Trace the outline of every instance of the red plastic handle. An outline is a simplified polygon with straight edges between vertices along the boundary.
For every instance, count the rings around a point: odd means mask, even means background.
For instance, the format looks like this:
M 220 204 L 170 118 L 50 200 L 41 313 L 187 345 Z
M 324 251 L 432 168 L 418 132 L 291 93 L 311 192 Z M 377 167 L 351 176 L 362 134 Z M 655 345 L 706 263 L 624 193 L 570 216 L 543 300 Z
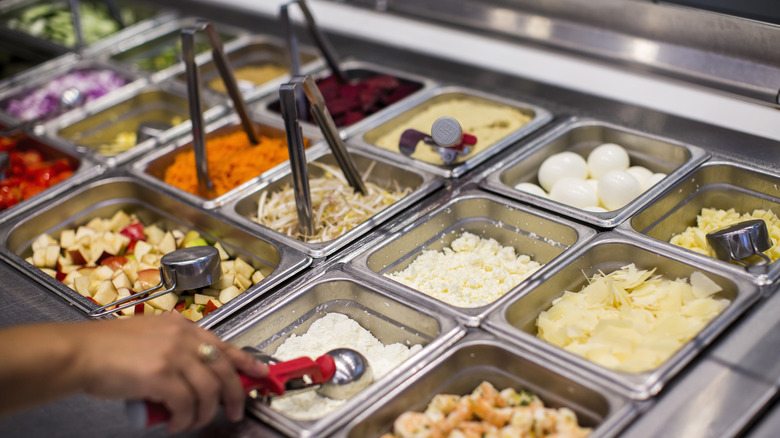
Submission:
M 313 384 L 325 383 L 331 379 L 336 372 L 335 360 L 330 355 L 324 355 L 314 360 L 307 357 L 303 357 L 284 362 L 269 365 L 269 374 L 263 378 L 255 378 L 239 373 L 242 386 L 247 394 L 254 390 L 265 396 L 271 393 L 279 395 L 284 393 L 286 384 L 289 380 L 300 378 L 307 374 L 311 379 Z M 170 413 L 164 405 L 160 403 L 145 401 L 146 415 L 146 428 L 169 421 Z

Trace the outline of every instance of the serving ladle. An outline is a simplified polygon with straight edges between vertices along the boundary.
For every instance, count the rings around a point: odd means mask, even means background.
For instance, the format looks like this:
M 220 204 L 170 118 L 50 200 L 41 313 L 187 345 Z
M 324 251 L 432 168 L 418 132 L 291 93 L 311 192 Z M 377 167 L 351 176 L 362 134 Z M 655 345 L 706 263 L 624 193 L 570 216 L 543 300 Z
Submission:
M 80 105 L 84 100 L 84 96 L 78 88 L 72 87 L 64 90 L 60 95 L 58 99 L 58 107 L 55 114 L 59 115 L 71 109 Z M 14 127 L 9 128 L 0 132 L 0 136 L 8 136 L 20 132 L 26 131 L 32 127 L 40 123 L 47 118 L 51 117 L 52 113 L 48 113 L 21 123 Z
M 761 266 L 771 263 L 771 259 L 764 253 L 773 246 L 765 221 L 760 219 L 752 219 L 718 229 L 707 234 L 706 239 L 710 249 L 710 254 L 714 257 L 724 261 L 733 261 L 744 267 Z M 753 263 L 748 263 L 744 260 L 756 255 L 763 259 Z
M 449 164 L 453 162 L 460 156 L 467 155 L 470 151 L 472 146 L 477 143 L 477 139 L 474 135 L 463 133 L 461 126 L 457 120 L 452 117 L 446 116 L 437 119 L 432 125 L 431 130 L 431 134 L 424 133 L 413 129 L 408 129 L 403 132 L 399 140 L 399 150 L 406 156 L 411 156 L 416 150 L 418 143 L 422 141 L 423 143 L 432 148 L 439 154 L 445 164 Z
M 182 47 L 182 55 L 185 66 L 190 116 L 192 125 L 193 147 L 196 163 L 196 169 L 199 191 L 204 194 L 212 193 L 214 186 L 209 177 L 201 96 L 202 89 L 199 70 L 195 60 L 195 34 L 200 31 L 204 31 L 212 48 L 212 58 L 231 99 L 234 107 L 240 118 L 242 126 L 251 144 L 256 145 L 260 144 L 260 138 L 255 128 L 231 67 L 225 54 L 221 40 L 213 24 L 205 20 L 198 20 L 195 25 L 184 28 L 181 33 Z
M 187 291 L 210 286 L 221 279 L 222 275 L 221 264 L 218 250 L 212 246 L 194 246 L 173 251 L 161 257 L 159 269 L 161 281 L 158 285 L 100 307 L 89 312 L 89 317 L 101 317 L 156 298 L 175 291 Z M 150 294 L 162 288 L 161 292 Z

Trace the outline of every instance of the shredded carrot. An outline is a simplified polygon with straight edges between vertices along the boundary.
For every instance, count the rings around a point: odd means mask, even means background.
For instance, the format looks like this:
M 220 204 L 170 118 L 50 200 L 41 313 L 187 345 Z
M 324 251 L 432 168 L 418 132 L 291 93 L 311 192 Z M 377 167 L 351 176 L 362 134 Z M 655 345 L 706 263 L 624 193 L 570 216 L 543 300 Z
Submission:
M 206 146 L 209 175 L 213 183 L 216 196 L 220 196 L 288 159 L 289 155 L 286 140 L 282 138 L 274 138 L 261 136 L 259 145 L 254 146 L 249 142 L 245 133 L 240 130 L 233 133 L 218 137 L 207 139 Z M 194 152 L 191 150 L 177 154 L 174 158 L 174 162 L 166 169 L 164 177 L 165 182 L 178 188 L 194 194 L 199 195 Z

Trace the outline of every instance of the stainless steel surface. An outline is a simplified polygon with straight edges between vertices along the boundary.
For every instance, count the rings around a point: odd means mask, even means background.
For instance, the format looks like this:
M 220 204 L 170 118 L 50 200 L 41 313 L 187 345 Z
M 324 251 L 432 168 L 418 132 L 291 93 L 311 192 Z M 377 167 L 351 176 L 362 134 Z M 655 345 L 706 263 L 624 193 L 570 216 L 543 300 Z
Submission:
M 358 169 L 368 174 L 364 179 L 381 187 L 392 188 L 400 190 L 410 189 L 411 193 L 335 239 L 329 241 L 309 243 L 301 241 L 262 226 L 252 221 L 257 216 L 258 204 L 262 192 L 273 193 L 290 184 L 292 177 L 288 168 L 257 185 L 245 195 L 225 205 L 221 211 L 249 229 L 262 229 L 272 234 L 287 245 L 318 259 L 330 256 L 340 249 L 360 238 L 376 227 L 399 213 L 408 209 L 441 186 L 441 181 L 429 174 L 413 169 L 405 169 L 381 158 L 360 152 L 354 151 L 352 155 Z M 316 161 L 331 166 L 337 166 L 335 156 L 322 152 L 309 149 L 310 161 Z M 326 172 L 320 167 L 309 164 L 308 171 L 312 177 L 321 177 Z
M 759 296 L 758 286 L 744 279 L 725 275 L 717 266 L 711 263 L 696 263 L 680 259 L 676 253 L 668 251 L 664 248 L 626 239 L 618 233 L 611 232 L 602 234 L 582 248 L 572 253 L 554 269 L 546 272 L 543 279 L 530 290 L 507 303 L 487 318 L 486 327 L 491 331 L 511 341 L 551 358 L 556 358 L 561 365 L 598 377 L 607 385 L 634 399 L 645 400 L 659 393 L 674 375 L 678 372 L 755 302 Z M 693 271 L 700 271 L 722 288 L 714 297 L 730 300 L 730 304 L 698 334 L 662 364 L 653 370 L 639 373 L 628 373 L 612 371 L 537 338 L 536 320 L 539 314 L 550 307 L 552 302 L 566 291 L 579 291 L 593 275 L 599 272 L 610 272 L 632 262 L 638 269 L 656 269 L 655 274 L 671 279 L 689 277 Z
M 776 212 L 780 211 L 780 193 L 777 188 L 780 183 L 780 175 L 729 161 L 714 159 L 704 164 L 669 188 L 620 227 L 620 231 L 636 236 L 647 238 L 653 245 L 670 246 L 669 242 L 673 235 L 681 233 L 689 226 L 696 226 L 696 218 L 701 212 L 702 208 L 711 208 L 727 210 L 732 208 L 741 214 L 751 213 L 756 209 L 770 209 Z M 768 265 L 750 267 L 747 271 L 757 282 L 766 283 L 776 280 L 780 275 L 780 262 Z M 715 263 L 721 271 L 742 275 L 746 272 L 741 267 L 681 248 L 675 247 L 690 257 L 706 263 Z
M 581 247 L 596 235 L 595 230 L 554 216 L 503 200 L 493 195 L 477 190 L 465 190 L 454 194 L 440 191 L 440 197 L 432 199 L 426 208 L 422 208 L 365 245 L 356 258 L 348 263 L 348 270 L 353 270 L 385 289 L 393 291 L 400 296 L 413 297 L 442 312 L 454 315 L 468 326 L 478 326 L 484 318 L 501 305 L 534 285 L 544 273 L 558 265 L 561 257 Z M 457 307 L 426 295 L 421 292 L 387 278 L 385 274 L 405 269 L 424 250 L 441 251 L 464 232 L 469 232 L 483 238 L 494 238 L 501 246 L 510 246 L 515 249 L 515 253 L 528 255 L 531 259 L 545 266 L 514 287 L 492 303 L 478 307 Z
M 95 308 L 95 304 L 23 260 L 31 254 L 30 244 L 41 232 L 56 235 L 63 229 L 87 223 L 92 218 L 110 216 L 122 208 L 129 213 L 134 213 L 146 224 L 156 223 L 166 229 L 195 229 L 209 241 L 221 243 L 228 253 L 234 256 L 239 255 L 256 269 L 260 270 L 266 278 L 198 322 L 201 326 L 210 327 L 232 314 L 251 301 L 267 293 L 278 284 L 304 269 L 311 261 L 301 253 L 270 240 L 254 236 L 205 212 L 157 191 L 152 187 L 132 178 L 124 176 L 98 180 L 82 186 L 33 211 L 0 228 L 0 256 L 51 291 L 85 312 Z
M 644 205 L 656 197 L 677 180 L 708 158 L 709 154 L 700 147 L 601 121 L 584 118 L 572 118 L 560 124 L 525 148 L 509 156 L 508 162 L 503 162 L 483 172 L 485 179 L 480 186 L 484 188 L 523 202 L 544 208 L 571 218 L 605 228 L 615 227 L 629 218 Z M 601 143 L 617 143 L 629 153 L 630 165 L 640 165 L 656 173 L 666 173 L 667 177 L 618 210 L 601 213 L 595 213 L 573 207 L 521 191 L 514 188 L 518 183 L 527 182 L 538 184 L 537 173 L 544 160 L 557 153 L 568 151 L 576 153 L 586 158 Z
M 384 376 L 376 376 L 376 380 L 363 391 L 321 419 L 308 421 L 295 420 L 260 403 L 254 403 L 249 406 L 249 411 L 263 421 L 290 436 L 324 436 L 337 430 L 350 418 L 378 401 L 383 394 L 397 384 L 401 375 L 416 368 L 416 363 L 424 357 L 437 355 L 464 333 L 448 316 L 431 312 L 419 303 L 398 298 L 384 290 L 377 288 L 334 267 L 292 284 L 273 305 L 265 308 L 249 309 L 243 314 L 252 316 L 239 320 L 229 321 L 218 330 L 219 334 L 237 346 L 254 346 L 273 355 L 278 347 L 292 335 L 301 335 L 307 331 L 313 322 L 330 313 L 341 313 L 354 320 L 385 345 L 399 342 L 409 346 L 419 344 L 423 346 L 422 350 Z
M 575 412 L 580 426 L 595 428 L 592 437 L 616 436 L 638 413 L 637 408 L 624 398 L 586 379 L 574 376 L 551 361 L 509 344 L 478 329 L 471 329 L 468 335 L 440 356 L 426 358 L 424 367 L 383 397 L 383 403 L 370 406 L 334 436 L 341 437 L 377 437 L 391 431 L 393 422 L 401 413 L 408 411 L 423 411 L 435 394 L 470 394 L 482 381 L 489 381 L 499 390 L 510 387 L 518 391 L 524 390 L 539 396 L 546 406 L 557 408 L 566 407 Z
M 551 121 L 553 117 L 549 111 L 539 106 L 465 87 L 455 86 L 435 87 L 424 93 L 420 93 L 407 99 L 404 103 L 393 106 L 392 110 L 387 109 L 377 121 L 348 140 L 358 147 L 389 157 L 406 165 L 420 168 L 448 178 L 457 178 L 514 144 Z M 430 105 L 452 98 L 462 98 L 462 97 L 495 102 L 513 107 L 529 117 L 530 121 L 517 130 L 508 134 L 485 149 L 464 160 L 449 164 L 434 164 L 407 157 L 399 152 L 392 152 L 374 145 L 375 141 L 394 129 L 407 123 L 418 113 L 423 111 Z
M 342 138 L 348 138 L 361 129 L 371 126 L 383 114 L 387 113 L 413 99 L 426 90 L 435 86 L 436 82 L 431 79 L 387 66 L 358 60 L 346 60 L 341 63 L 342 70 L 351 78 L 364 78 L 371 74 L 386 74 L 403 80 L 421 84 L 421 88 L 411 95 L 351 125 L 340 128 L 340 134 Z M 265 116 L 278 117 L 278 96 L 269 95 L 255 102 L 253 107 L 257 113 Z M 316 80 L 322 79 L 329 76 L 331 71 L 320 69 L 308 73 Z M 303 125 L 313 126 L 310 122 Z
M 320 388 L 317 390 L 319 394 L 332 399 L 341 400 L 346 400 L 356 395 L 371 384 L 374 379 L 373 373 L 367 360 L 364 356 L 354 350 L 343 348 L 328 351 L 327 355 L 333 357 L 336 367 L 336 372 L 330 380 L 322 384 Z
M 721 260 L 728 261 L 734 261 L 740 264 L 744 264 L 743 260 L 753 256 L 760 256 L 762 260 L 756 263 L 771 263 L 771 259 L 762 252 L 769 250 L 773 245 L 765 221 L 761 219 L 745 221 L 710 232 L 706 235 L 707 243 L 710 248 L 711 255 Z

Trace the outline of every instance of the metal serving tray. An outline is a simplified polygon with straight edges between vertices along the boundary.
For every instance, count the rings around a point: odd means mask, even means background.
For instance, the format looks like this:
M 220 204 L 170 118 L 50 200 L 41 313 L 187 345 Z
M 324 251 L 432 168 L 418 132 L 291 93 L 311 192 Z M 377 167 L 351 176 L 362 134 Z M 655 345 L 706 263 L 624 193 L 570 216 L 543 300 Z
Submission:
M 305 282 L 298 281 L 284 298 L 251 319 L 220 333 L 223 338 L 238 346 L 254 346 L 272 355 L 291 335 L 303 335 L 314 322 L 329 313 L 342 313 L 356 321 L 384 344 L 401 343 L 409 345 L 421 344 L 423 348 L 388 374 L 378 379 L 367 388 L 349 400 L 343 405 L 320 419 L 306 421 L 292 419 L 260 402 L 249 403 L 248 410 L 263 421 L 290 436 L 309 437 L 324 436 L 332 432 L 356 414 L 377 401 L 382 394 L 399 383 L 399 376 L 415 367 L 422 357 L 437 356 L 465 333 L 451 318 L 427 310 L 420 304 L 399 299 L 358 279 L 339 271 L 337 266 Z
M 180 60 L 172 65 L 158 70 L 150 70 L 137 65 L 139 61 L 152 58 L 164 51 L 176 47 L 181 47 L 181 32 L 183 28 L 194 25 L 198 19 L 193 16 L 172 21 L 168 21 L 155 29 L 135 36 L 119 43 L 98 55 L 102 58 L 107 58 L 127 66 L 136 74 L 148 76 L 152 82 L 160 82 L 184 73 L 185 69 L 184 63 Z M 248 32 L 240 28 L 220 23 L 214 23 L 223 43 L 226 54 L 245 44 L 248 38 Z M 196 64 L 201 65 L 211 59 L 211 48 L 206 35 L 202 31 L 195 34 L 196 54 Z
M 74 150 L 108 166 L 120 165 L 178 137 L 192 131 L 186 90 L 178 83 L 165 83 L 119 93 L 114 99 L 101 101 L 99 105 L 75 110 L 43 125 L 46 135 Z M 100 146 L 113 143 L 118 134 L 128 132 L 135 133 L 141 123 L 152 121 L 170 122 L 175 118 L 180 118 L 181 122 L 162 132 L 159 137 L 151 137 L 128 150 L 114 155 L 105 155 L 96 149 Z M 204 118 L 207 122 L 216 120 L 224 111 L 216 102 L 204 95 Z
M 546 406 L 555 408 L 566 407 L 575 412 L 580 425 L 595 429 L 591 437 L 616 436 L 637 414 L 637 410 L 629 401 L 615 393 L 581 378 L 572 375 L 553 362 L 533 355 L 477 329 L 471 329 L 468 335 L 439 357 L 429 356 L 423 369 L 407 379 L 382 398 L 382 402 L 369 407 L 333 436 L 356 438 L 377 437 L 392 431 L 393 423 L 398 416 L 407 411 L 424 411 L 427 405 L 436 394 L 470 394 L 482 381 L 489 381 L 499 390 L 510 387 L 532 393 L 540 397 Z
M 57 159 L 64 158 L 70 162 L 74 169 L 74 173 L 67 179 L 41 192 L 34 196 L 0 212 L 0 224 L 9 223 L 9 218 L 33 207 L 41 203 L 55 199 L 63 193 L 84 182 L 101 174 L 106 169 L 85 157 L 79 157 L 46 139 L 33 135 L 25 135 L 21 136 L 20 144 L 39 150 L 45 159 Z M 0 129 L 6 129 L 4 125 L 0 123 Z
M 96 217 L 109 217 L 120 209 L 137 214 L 144 224 L 159 223 L 166 229 L 197 230 L 210 242 L 220 242 L 230 255 L 239 255 L 264 274 L 266 278 L 197 323 L 204 327 L 210 327 L 308 266 L 311 260 L 299 252 L 269 240 L 254 236 L 218 219 L 207 213 L 159 192 L 137 180 L 127 177 L 112 177 L 87 184 L 74 191 L 22 216 L 13 224 L 0 229 L 0 256 L 83 311 L 93 310 L 97 305 L 25 261 L 31 253 L 31 244 L 36 237 L 45 232 L 56 237 L 61 230 L 84 224 Z
M 480 184 L 484 188 L 514 199 L 550 210 L 569 217 L 604 228 L 612 228 L 624 221 L 644 205 L 666 189 L 677 180 L 708 158 L 708 154 L 698 147 L 604 122 L 591 119 L 571 118 L 535 141 L 532 145 L 515 154 L 483 173 L 484 181 Z M 518 190 L 513 187 L 522 181 L 538 184 L 537 172 L 544 160 L 557 153 L 568 151 L 575 152 L 586 158 L 590 152 L 602 143 L 617 143 L 626 149 L 630 158 L 630 165 L 641 165 L 655 172 L 666 173 L 667 177 L 620 209 L 601 213 L 589 212 Z
M 509 99 L 467 88 L 451 86 L 450 87 L 431 89 L 412 100 L 405 101 L 403 105 L 394 106 L 392 110 L 384 113 L 381 119 L 376 121 L 381 124 L 360 135 L 356 135 L 350 140 L 353 144 L 391 158 L 409 166 L 419 167 L 436 174 L 449 178 L 456 178 L 483 162 L 552 120 L 552 114 L 543 108 L 515 100 Z M 400 127 L 408 124 L 410 120 L 433 105 L 444 101 L 461 98 L 472 99 L 492 104 L 512 107 L 517 109 L 530 118 L 528 123 L 475 153 L 471 154 L 469 158 L 450 164 L 428 162 L 403 155 L 397 148 L 392 151 L 379 147 L 375 143 L 379 138 Z M 464 132 L 467 132 L 467 122 L 462 122 Z M 419 148 L 428 147 L 420 143 Z M 450 115 L 442 112 L 441 116 Z
M 101 69 L 107 69 L 126 79 L 127 83 L 123 86 L 111 91 L 96 99 L 84 103 L 80 106 L 60 114 L 50 114 L 44 119 L 47 121 L 67 114 L 80 108 L 91 108 L 107 101 L 112 101 L 118 94 L 139 89 L 145 85 L 146 81 L 124 71 L 119 66 L 93 60 L 83 60 L 76 63 L 64 62 L 56 67 L 49 69 L 42 69 L 33 71 L 28 78 L 18 85 L 4 90 L 0 90 L 0 112 L 4 117 L 17 123 L 22 123 L 17 118 L 5 111 L 11 100 L 24 95 L 42 87 L 45 83 L 78 70 Z
M 226 54 L 230 64 L 234 71 L 250 66 L 260 66 L 270 64 L 288 67 L 288 50 L 284 41 L 276 37 L 268 35 L 252 35 L 243 46 L 237 48 Z M 276 93 L 280 85 L 289 81 L 289 74 L 285 74 L 258 85 L 239 80 L 238 84 L 246 101 L 253 101 L 268 93 Z M 300 47 L 301 69 L 303 74 L 322 67 L 323 61 L 319 59 L 315 49 L 308 47 Z M 217 93 L 225 94 L 208 86 L 209 82 L 216 79 L 221 82 L 219 73 L 212 59 L 200 67 L 200 75 L 203 87 Z M 177 74 L 176 79 L 184 83 L 186 79 L 185 73 Z
M 407 209 L 421 199 L 441 186 L 441 181 L 432 175 L 413 169 L 405 169 L 376 156 L 352 151 L 351 156 L 359 172 L 363 175 L 371 169 L 366 181 L 385 187 L 397 187 L 401 189 L 412 189 L 408 195 L 337 238 L 329 241 L 313 243 L 304 242 L 263 226 L 253 221 L 257 216 L 258 203 L 262 192 L 274 193 L 286 186 L 292 187 L 292 175 L 288 164 L 277 177 L 263 182 L 247 195 L 226 206 L 223 211 L 226 215 L 237 216 L 235 220 L 250 229 L 261 228 L 271 233 L 287 245 L 295 248 L 314 258 L 321 258 L 330 255 L 349 244 L 398 213 Z M 322 177 L 326 172 L 321 168 L 310 163 L 317 162 L 339 169 L 336 159 L 330 152 L 320 149 L 323 153 L 318 155 L 312 154 L 308 168 L 310 178 Z
M 634 399 L 641 400 L 647 399 L 658 393 L 671 378 L 687 364 L 720 333 L 759 298 L 758 287 L 745 279 L 724 275 L 719 266 L 711 263 L 696 263 L 677 259 L 676 254 L 663 247 L 629 239 L 615 232 L 608 232 L 600 235 L 584 247 L 571 254 L 553 270 L 547 272 L 541 282 L 522 295 L 505 304 L 485 320 L 485 328 L 508 341 L 515 342 L 568 368 L 578 369 L 603 380 L 605 384 Z M 541 312 L 550 308 L 553 301 L 562 295 L 564 291 L 578 292 L 593 275 L 600 271 L 608 273 L 630 263 L 641 269 L 657 268 L 654 275 L 662 275 L 667 279 L 688 278 L 693 271 L 701 271 L 724 289 L 716 297 L 729 299 L 732 303 L 696 336 L 656 369 L 641 373 L 625 373 L 611 370 L 537 338 L 536 319 Z
M 776 262 L 762 267 L 752 267 L 748 269 L 688 250 L 668 243 L 673 235 L 681 233 L 689 226 L 696 226 L 696 218 L 703 208 L 733 209 L 742 214 L 751 212 L 755 209 L 772 209 L 776 214 L 780 214 L 780 175 L 732 162 L 715 159 L 706 163 L 676 184 L 619 227 L 619 231 L 650 240 L 654 245 L 661 241 L 662 245 L 669 246 L 696 260 L 716 265 L 719 269 L 739 275 L 749 275 L 759 282 L 764 283 L 777 280 L 780 275 L 780 263 Z
M 384 114 L 412 99 L 436 85 L 434 81 L 428 78 L 372 63 L 354 60 L 346 60 L 339 65 L 349 78 L 364 78 L 371 74 L 386 74 L 407 81 L 415 82 L 420 84 L 420 89 L 414 93 L 351 125 L 339 128 L 342 138 L 346 138 L 358 131 L 371 125 Z M 260 113 L 269 115 L 273 117 L 280 117 L 278 93 L 273 93 L 258 101 L 253 107 Z M 318 80 L 330 76 L 330 70 L 326 68 L 318 71 L 309 73 L 313 79 Z M 309 122 L 301 120 L 302 125 L 313 126 Z
M 112 34 L 94 43 L 86 45 L 82 52 L 87 55 L 125 39 L 154 28 L 160 24 L 172 19 L 176 15 L 171 11 L 160 8 L 152 3 L 126 0 L 118 0 L 117 3 L 120 8 L 130 7 L 138 14 L 139 20 Z M 0 36 L 4 40 L 23 47 L 28 47 L 46 51 L 56 55 L 60 55 L 77 49 L 75 47 L 68 47 L 47 39 L 37 37 L 25 32 L 7 27 L 6 22 L 10 19 L 21 14 L 30 7 L 41 4 L 54 2 L 40 1 L 28 1 L 16 2 L 13 6 L 1 11 L 0 22 Z M 55 3 L 68 3 L 63 0 Z M 90 3 L 99 3 L 96 1 L 86 1 Z
M 220 196 L 210 199 L 195 195 L 163 182 L 165 170 L 173 163 L 176 155 L 192 150 L 192 134 L 190 133 L 146 156 L 132 165 L 132 170 L 134 174 L 163 190 L 173 193 L 178 197 L 206 209 L 212 209 L 224 204 L 229 200 L 243 195 L 249 192 L 258 182 L 268 178 L 288 164 L 284 162 L 249 180 Z M 228 116 L 220 118 L 210 125 L 206 126 L 206 139 L 229 134 L 243 129 L 236 114 L 232 114 Z M 286 138 L 286 133 L 281 126 L 281 119 L 275 120 L 269 120 L 254 116 L 253 120 L 259 125 L 259 134 L 275 138 Z M 310 139 L 311 145 L 307 151 L 316 150 L 325 146 L 316 142 L 314 133 L 303 132 L 305 136 Z
M 494 309 L 532 285 L 546 271 L 558 264 L 559 257 L 580 247 L 595 236 L 596 232 L 588 227 L 546 213 L 508 202 L 494 195 L 476 190 L 468 190 L 449 198 L 432 200 L 436 210 L 419 212 L 409 220 L 405 220 L 375 242 L 365 245 L 367 249 L 349 263 L 348 267 L 355 270 L 382 287 L 404 297 L 414 297 L 443 312 L 452 314 L 469 326 L 478 326 L 482 319 Z M 494 302 L 480 307 L 457 307 L 436 299 L 384 276 L 387 273 L 401 271 L 414 261 L 424 250 L 441 250 L 466 231 L 484 238 L 493 238 L 503 246 L 513 246 L 517 255 L 526 254 L 533 260 L 545 265 Z

